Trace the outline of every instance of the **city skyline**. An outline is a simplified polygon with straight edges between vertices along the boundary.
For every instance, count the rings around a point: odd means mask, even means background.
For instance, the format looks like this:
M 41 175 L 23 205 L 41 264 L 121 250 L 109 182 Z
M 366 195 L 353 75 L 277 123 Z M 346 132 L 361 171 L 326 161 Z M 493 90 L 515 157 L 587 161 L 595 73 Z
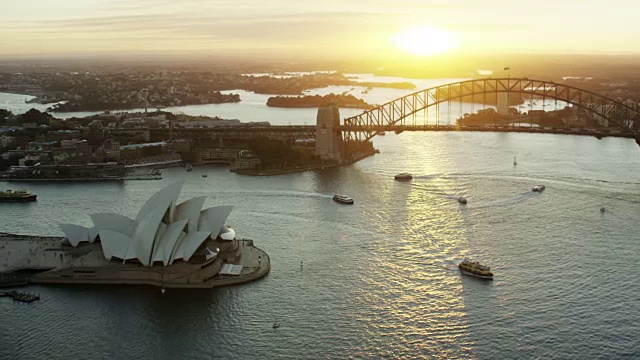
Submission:
M 547 1 L 531 4 L 492 0 L 481 3 L 466 1 L 436 1 L 428 3 L 410 0 L 400 5 L 389 0 L 343 2 L 331 0 L 318 4 L 287 0 L 265 3 L 253 0 L 225 1 L 186 0 L 179 3 L 165 0 L 143 0 L 132 2 L 121 0 L 72 0 L 56 4 L 42 0 L 27 0 L 10 4 L 0 16 L 0 37 L 4 45 L 0 53 L 0 58 L 22 57 L 77 56 L 97 54 L 141 54 L 254 55 L 285 58 L 323 54 L 326 58 L 349 57 L 381 58 L 403 54 L 405 58 L 426 57 L 439 53 L 470 55 L 492 53 L 547 53 L 636 54 L 640 49 L 629 45 L 640 41 L 640 32 L 632 26 L 635 14 L 632 4 L 628 1 L 616 0 L 605 3 L 597 1 Z M 413 28 L 429 29 L 428 34 L 445 34 L 456 42 L 447 46 L 437 45 L 438 51 L 431 51 L 432 44 L 424 39 L 424 31 L 413 34 L 423 43 L 406 46 L 406 31 Z M 405 33 L 404 45 L 399 43 L 398 37 Z

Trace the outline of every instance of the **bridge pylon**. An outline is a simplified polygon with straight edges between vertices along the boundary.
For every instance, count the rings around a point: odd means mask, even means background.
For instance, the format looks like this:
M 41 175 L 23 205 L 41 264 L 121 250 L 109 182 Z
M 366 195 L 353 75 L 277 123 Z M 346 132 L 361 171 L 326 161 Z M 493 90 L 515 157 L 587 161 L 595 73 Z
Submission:
M 316 127 L 316 154 L 324 160 L 343 161 L 344 146 L 344 142 L 340 128 L 340 116 L 338 107 L 334 105 L 327 106 L 318 108 Z

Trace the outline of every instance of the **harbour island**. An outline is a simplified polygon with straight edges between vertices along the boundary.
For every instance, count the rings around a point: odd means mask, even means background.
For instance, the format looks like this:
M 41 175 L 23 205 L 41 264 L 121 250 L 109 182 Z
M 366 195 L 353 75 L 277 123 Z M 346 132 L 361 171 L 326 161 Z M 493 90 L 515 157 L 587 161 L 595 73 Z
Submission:
M 335 105 L 341 108 L 370 109 L 374 107 L 361 99 L 359 99 L 352 95 L 344 94 L 329 94 L 324 96 L 316 95 L 311 95 L 294 97 L 290 96 L 284 96 L 270 97 L 267 102 L 267 106 L 272 107 L 297 108 L 316 108 L 324 106 Z

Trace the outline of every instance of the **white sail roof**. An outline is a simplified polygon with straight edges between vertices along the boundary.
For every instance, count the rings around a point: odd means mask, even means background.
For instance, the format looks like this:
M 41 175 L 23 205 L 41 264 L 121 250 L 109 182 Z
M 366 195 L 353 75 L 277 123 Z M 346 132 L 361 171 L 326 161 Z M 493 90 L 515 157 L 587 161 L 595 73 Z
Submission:
M 110 230 L 100 230 L 99 234 L 101 241 L 104 257 L 108 260 L 114 257 L 118 258 L 122 260 L 128 260 L 134 258 L 133 256 L 127 254 L 127 250 L 131 245 L 132 241 L 133 241 L 131 237 L 125 234 L 118 232 Z
M 175 210 L 174 221 L 185 219 L 188 219 L 188 232 L 193 232 L 198 231 L 198 221 L 202 207 L 207 196 L 203 196 L 201 197 L 197 197 L 181 203 L 177 206 Z
M 140 222 L 136 230 L 133 240 L 134 253 L 143 265 L 149 265 L 155 237 L 161 221 L 166 212 L 166 207 L 158 207 L 145 216 Z
M 235 238 L 236 234 L 234 229 L 226 225 L 222 225 L 224 226 L 222 227 L 219 235 L 222 240 L 235 240 Z
M 135 220 L 139 222 L 147 215 L 151 212 L 158 207 L 168 208 L 172 203 L 174 208 L 180 193 L 180 191 L 185 181 L 180 181 L 170 185 L 154 194 L 152 197 L 148 199 L 138 213 Z
M 219 206 L 206 209 L 201 211 L 198 225 L 198 231 L 209 231 L 217 236 L 220 232 L 226 220 L 230 214 L 234 206 Z
M 72 246 L 76 247 L 82 242 L 86 242 L 90 241 L 89 236 L 89 229 L 85 227 L 79 225 L 71 224 L 60 224 L 60 228 L 64 233 L 67 239 Z
M 174 246 L 186 225 L 189 220 L 185 219 L 184 220 L 180 220 L 169 225 L 164 232 L 154 251 L 153 256 L 153 262 L 162 261 L 165 266 L 169 264 L 171 252 Z
M 137 225 L 136 221 L 132 219 L 122 215 L 114 213 L 100 213 L 96 214 L 93 214 L 90 216 L 94 224 L 96 229 L 103 230 L 110 230 L 119 232 L 125 234 L 129 236 L 133 236 Z
M 147 267 L 161 261 L 166 267 L 179 259 L 190 260 L 193 255 L 208 238 L 220 236 L 226 240 L 234 240 L 236 231 L 224 225 L 233 207 L 229 206 L 220 206 L 201 210 L 207 196 L 193 198 L 176 205 L 184 181 L 179 181 L 168 186 L 154 194 L 144 204 L 134 219 L 115 213 L 100 213 L 91 215 L 94 226 L 90 228 L 72 224 L 60 224 L 61 228 L 71 245 L 76 246 L 83 242 L 94 241 L 99 235 L 103 252 L 106 259 L 116 258 L 126 260 L 136 259 Z M 205 258 L 209 259 L 215 254 L 211 253 Z

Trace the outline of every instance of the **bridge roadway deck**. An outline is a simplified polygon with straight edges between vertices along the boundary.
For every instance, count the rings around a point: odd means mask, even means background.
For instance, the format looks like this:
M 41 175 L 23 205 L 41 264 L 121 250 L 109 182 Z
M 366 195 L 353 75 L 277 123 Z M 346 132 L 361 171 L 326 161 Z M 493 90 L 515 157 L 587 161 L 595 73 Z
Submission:
M 242 139 L 262 137 L 285 140 L 315 138 L 316 126 L 264 126 L 256 127 L 248 126 L 246 127 L 227 127 L 205 128 L 174 128 L 174 138 L 208 138 L 212 139 L 225 138 Z M 151 132 L 151 139 L 166 138 L 169 136 L 169 129 L 153 129 Z
M 500 127 L 494 126 L 469 126 L 447 125 L 422 125 L 410 126 L 393 125 L 389 126 L 369 126 L 365 127 L 357 126 L 341 126 L 340 130 L 344 132 L 362 132 L 366 133 L 385 132 L 387 131 L 399 133 L 406 131 L 429 131 L 433 132 L 442 131 L 491 132 L 537 133 L 552 134 L 579 135 L 602 137 L 606 136 L 632 138 L 637 138 L 637 134 L 627 132 L 604 129 L 570 128 L 552 128 L 536 127 L 514 126 L 504 126 Z
M 353 132 L 370 133 L 386 131 L 400 132 L 409 131 L 429 131 L 433 132 L 440 131 L 493 132 L 538 133 L 595 136 L 606 136 L 632 138 L 637 138 L 636 134 L 617 130 L 578 128 L 552 128 L 517 126 L 469 126 L 447 125 L 412 125 L 356 126 L 343 126 L 337 128 L 343 132 Z M 274 138 L 286 140 L 315 138 L 316 126 L 269 126 L 267 127 L 244 127 L 210 128 L 174 129 L 174 135 L 177 139 L 181 137 L 196 138 L 235 138 L 242 139 L 260 137 Z M 169 129 L 159 129 L 154 131 L 165 132 L 159 135 L 169 136 Z

